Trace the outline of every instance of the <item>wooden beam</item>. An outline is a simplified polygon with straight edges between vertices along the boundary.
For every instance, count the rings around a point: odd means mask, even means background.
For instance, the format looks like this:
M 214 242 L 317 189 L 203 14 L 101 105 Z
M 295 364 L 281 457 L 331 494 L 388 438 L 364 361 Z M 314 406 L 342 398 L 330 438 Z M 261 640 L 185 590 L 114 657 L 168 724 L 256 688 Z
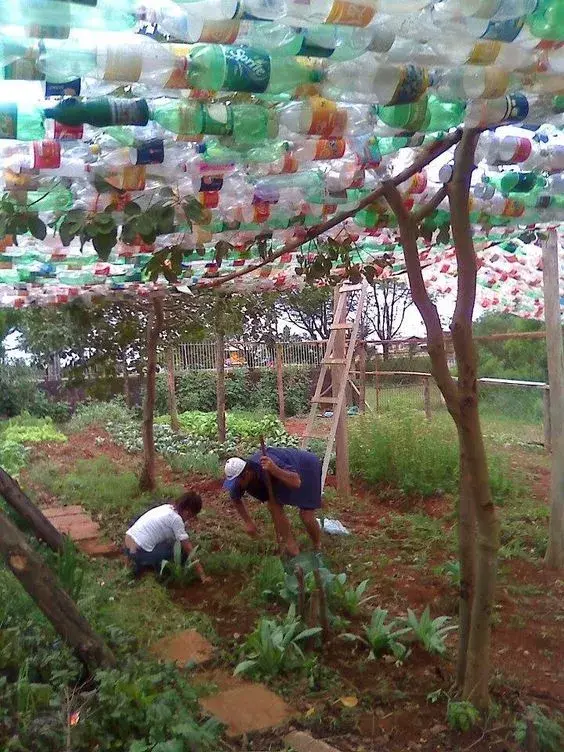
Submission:
M 180 429 L 180 423 L 178 415 L 175 381 L 175 367 L 174 348 L 170 345 L 167 349 L 167 377 L 168 403 L 171 429 L 177 433 Z
M 0 493 L 6 501 L 31 527 L 36 537 L 42 540 L 51 548 L 56 551 L 62 551 L 64 544 L 64 539 L 62 535 L 33 503 L 20 487 L 16 480 L 14 479 L 0 467 Z
M 90 671 L 100 666 L 113 666 L 117 663 L 114 655 L 80 612 L 72 599 L 61 586 L 52 571 L 27 543 L 25 537 L 9 519 L 0 510 L 0 556 L 62 638 L 73 650 Z
M 350 479 L 348 433 L 348 418 L 346 402 L 342 408 L 337 426 L 335 441 L 336 457 L 336 471 L 337 487 L 340 493 L 346 497 L 350 496 Z M 337 359 L 343 359 L 346 355 L 346 330 L 342 327 L 337 329 L 334 323 L 332 328 L 335 332 L 335 342 L 333 356 Z M 336 397 L 342 380 L 347 379 L 346 366 L 334 364 L 331 368 L 332 386 L 332 395 Z M 339 286 L 334 289 L 334 312 L 338 311 L 339 291 Z M 342 315 L 346 316 L 346 307 Z
M 547 353 L 550 395 L 551 456 L 551 514 L 549 528 L 549 538 L 545 561 L 547 565 L 556 568 L 564 569 L 564 349 L 562 333 L 562 321 L 560 304 L 558 242 L 557 229 L 550 229 L 542 248 L 544 302 L 547 342 Z

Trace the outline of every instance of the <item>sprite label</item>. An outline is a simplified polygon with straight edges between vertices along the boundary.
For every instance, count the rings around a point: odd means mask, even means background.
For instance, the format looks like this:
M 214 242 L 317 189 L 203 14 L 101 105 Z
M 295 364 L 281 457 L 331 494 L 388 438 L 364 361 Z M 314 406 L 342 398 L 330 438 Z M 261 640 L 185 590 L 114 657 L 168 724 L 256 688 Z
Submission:
M 226 47 L 224 51 L 226 68 L 224 81 L 222 87 L 225 90 L 259 93 L 264 92 L 267 88 L 270 80 L 271 68 L 270 56 L 265 52 L 241 46 Z

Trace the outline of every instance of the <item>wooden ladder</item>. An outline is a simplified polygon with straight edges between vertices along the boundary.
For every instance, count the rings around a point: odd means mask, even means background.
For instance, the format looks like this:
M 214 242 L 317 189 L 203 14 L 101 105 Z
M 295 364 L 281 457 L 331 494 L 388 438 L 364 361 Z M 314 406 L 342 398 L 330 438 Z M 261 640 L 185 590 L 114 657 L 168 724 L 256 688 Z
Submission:
M 302 448 L 306 449 L 311 439 L 327 439 L 327 445 L 322 468 L 322 490 L 324 486 L 335 441 L 339 420 L 345 407 L 347 388 L 368 287 L 368 281 L 364 280 L 358 284 L 343 283 L 339 285 L 333 319 L 316 388 L 311 400 L 311 408 L 302 441 Z M 315 423 L 328 408 L 332 408 L 331 427 L 328 435 L 315 430 Z M 352 321 L 348 321 L 348 309 L 349 295 L 359 291 L 359 298 Z M 324 384 L 330 368 L 332 376 L 332 386 L 324 389 Z M 332 396 L 325 396 L 331 388 Z M 335 384 L 338 388 L 335 395 Z M 346 334 L 350 335 L 347 341 Z

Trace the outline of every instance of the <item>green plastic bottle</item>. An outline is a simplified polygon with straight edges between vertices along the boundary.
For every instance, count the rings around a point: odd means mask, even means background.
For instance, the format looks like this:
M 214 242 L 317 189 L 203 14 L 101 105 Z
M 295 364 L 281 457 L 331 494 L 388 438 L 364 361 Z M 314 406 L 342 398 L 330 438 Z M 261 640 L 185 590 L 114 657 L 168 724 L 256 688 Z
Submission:
M 186 136 L 197 136 L 203 132 L 203 107 L 202 103 L 194 101 L 172 101 L 152 107 L 150 115 L 151 119 L 160 124 L 162 127 L 179 135 Z
M 191 88 L 216 91 L 222 90 L 255 93 L 293 93 L 300 85 L 316 83 L 320 80 L 320 72 L 306 62 L 294 58 L 272 57 L 264 49 L 235 45 L 198 44 L 193 47 L 188 58 L 187 82 Z
M 466 107 L 465 102 L 443 102 L 434 95 L 422 96 L 419 101 L 408 104 L 385 106 L 380 106 L 376 108 L 378 118 L 386 125 L 399 131 L 414 132 L 418 131 L 431 133 L 441 131 L 445 131 L 460 124 L 463 120 Z
M 505 195 L 512 193 L 528 193 L 542 187 L 545 183 L 544 179 L 533 172 L 526 172 L 510 171 L 496 175 L 489 175 L 485 177 L 484 182 L 491 184 Z
M 527 17 L 527 24 L 532 35 L 538 38 L 553 41 L 564 41 L 564 0 L 539 0 L 535 11 Z
M 133 99 L 102 97 L 84 101 L 73 97 L 63 100 L 53 108 L 45 108 L 44 113 L 46 118 L 51 118 L 65 125 L 74 126 L 88 124 L 99 127 L 133 125 L 147 125 L 149 118 L 149 108 L 145 99 Z
M 232 105 L 233 117 L 233 127 L 232 136 L 235 143 L 241 146 L 251 146 L 267 139 L 274 139 L 278 134 L 278 118 L 275 111 L 261 105 L 245 104 Z
M 43 140 L 45 136 L 44 117 L 41 110 L 28 104 L 4 102 L 0 101 L 0 139 L 15 139 L 25 141 Z

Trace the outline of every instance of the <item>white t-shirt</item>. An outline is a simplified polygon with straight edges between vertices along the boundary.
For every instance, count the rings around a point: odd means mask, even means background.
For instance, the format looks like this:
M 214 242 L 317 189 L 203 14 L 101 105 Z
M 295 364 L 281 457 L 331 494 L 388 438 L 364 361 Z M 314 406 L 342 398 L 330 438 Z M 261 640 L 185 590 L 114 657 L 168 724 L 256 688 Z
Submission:
M 171 504 L 165 504 L 150 510 L 144 514 L 128 529 L 126 534 L 130 536 L 140 548 L 148 552 L 152 551 L 158 543 L 188 540 L 189 536 L 186 531 L 184 522 Z

